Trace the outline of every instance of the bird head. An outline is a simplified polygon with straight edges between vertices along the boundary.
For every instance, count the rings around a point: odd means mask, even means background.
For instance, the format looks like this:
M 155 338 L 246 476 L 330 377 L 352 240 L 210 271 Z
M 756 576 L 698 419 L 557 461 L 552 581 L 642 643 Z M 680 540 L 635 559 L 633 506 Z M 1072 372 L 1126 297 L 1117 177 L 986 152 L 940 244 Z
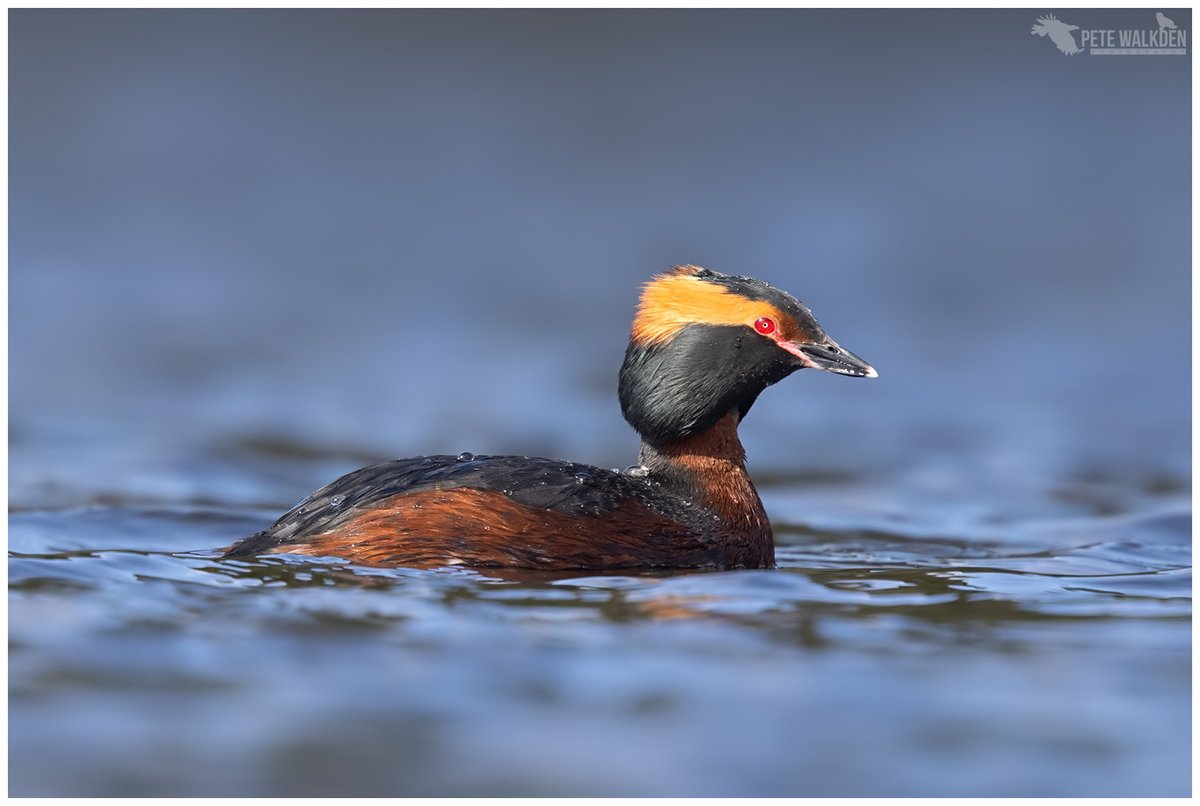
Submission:
M 664 443 L 706 430 L 732 410 L 744 417 L 762 390 L 800 369 L 811 368 L 854 377 L 877 377 L 875 369 L 831 339 L 805 306 L 789 294 L 753 278 L 727 275 L 690 265 L 681 266 L 652 279 L 643 289 L 620 377 L 619 395 L 624 416 L 643 437 L 653 443 Z

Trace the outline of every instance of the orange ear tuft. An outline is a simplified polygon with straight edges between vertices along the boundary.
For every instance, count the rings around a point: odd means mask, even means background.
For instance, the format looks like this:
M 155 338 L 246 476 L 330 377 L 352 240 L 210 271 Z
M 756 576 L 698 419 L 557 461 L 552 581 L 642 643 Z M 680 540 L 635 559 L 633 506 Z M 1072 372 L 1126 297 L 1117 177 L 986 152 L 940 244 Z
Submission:
M 777 308 L 761 300 L 748 299 L 722 286 L 696 276 L 704 269 L 691 265 L 677 267 L 652 279 L 644 288 L 630 337 L 636 342 L 644 344 L 665 342 L 688 324 L 737 325 L 749 325 L 762 316 L 772 317 L 781 324 L 787 319 Z

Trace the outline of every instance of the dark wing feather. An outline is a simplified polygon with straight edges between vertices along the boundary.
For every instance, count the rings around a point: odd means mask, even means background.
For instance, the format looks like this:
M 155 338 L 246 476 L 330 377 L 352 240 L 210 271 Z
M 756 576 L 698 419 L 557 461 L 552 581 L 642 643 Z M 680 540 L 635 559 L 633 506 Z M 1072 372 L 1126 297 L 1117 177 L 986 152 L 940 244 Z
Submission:
M 666 517 L 684 520 L 691 514 L 683 503 L 662 488 L 658 481 L 586 465 L 555 460 L 517 456 L 476 456 L 468 458 L 441 455 L 393 460 L 354 470 L 316 491 L 279 518 L 271 527 L 234 545 L 225 556 L 245 556 L 335 530 L 362 510 L 401 495 L 433 490 L 468 488 L 500 492 L 524 506 L 575 516 L 599 516 L 633 500 Z

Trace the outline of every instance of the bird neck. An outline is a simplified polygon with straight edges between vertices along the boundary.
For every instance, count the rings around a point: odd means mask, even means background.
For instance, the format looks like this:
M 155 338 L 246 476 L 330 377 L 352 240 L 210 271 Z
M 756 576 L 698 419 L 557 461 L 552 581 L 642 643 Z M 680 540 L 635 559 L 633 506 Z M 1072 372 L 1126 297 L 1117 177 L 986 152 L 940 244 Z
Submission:
M 729 411 L 709 428 L 699 433 L 662 442 L 653 442 L 643 437 L 640 456 L 642 464 L 650 470 L 671 473 L 677 471 L 704 476 L 716 472 L 723 473 L 738 472 L 745 473 L 745 452 L 737 433 L 739 417 L 736 411 Z
M 766 565 L 773 563 L 773 540 L 771 527 L 760 499 L 745 466 L 745 452 L 737 434 L 739 413 L 732 410 L 706 431 L 658 445 L 643 438 L 639 460 L 650 472 L 689 499 L 694 500 L 717 516 L 731 537 L 767 557 Z

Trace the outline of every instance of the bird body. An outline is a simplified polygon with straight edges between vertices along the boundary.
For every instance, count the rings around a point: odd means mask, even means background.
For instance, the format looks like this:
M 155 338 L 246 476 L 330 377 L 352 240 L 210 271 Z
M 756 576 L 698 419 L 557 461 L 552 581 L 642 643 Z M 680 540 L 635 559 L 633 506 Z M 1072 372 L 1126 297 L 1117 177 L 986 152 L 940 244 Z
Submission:
M 1156 20 L 1158 24 L 1160 32 L 1169 29 L 1177 29 L 1176 24 L 1171 19 L 1167 17 L 1161 12 L 1156 12 Z
M 313 493 L 267 529 L 226 549 L 227 558 L 282 552 L 344 557 L 364 564 L 419 567 L 455 566 L 606 570 L 649 568 L 763 568 L 775 564 L 771 524 L 747 471 L 737 428 L 762 390 L 802 367 L 817 368 L 851 376 L 875 377 L 873 368 L 829 339 L 809 311 L 794 298 L 760 281 L 683 265 L 652 280 L 644 289 L 620 375 L 619 392 L 623 415 L 643 438 L 638 465 L 623 472 L 556 460 L 508 456 L 431 456 L 389 461 L 356 470 Z

